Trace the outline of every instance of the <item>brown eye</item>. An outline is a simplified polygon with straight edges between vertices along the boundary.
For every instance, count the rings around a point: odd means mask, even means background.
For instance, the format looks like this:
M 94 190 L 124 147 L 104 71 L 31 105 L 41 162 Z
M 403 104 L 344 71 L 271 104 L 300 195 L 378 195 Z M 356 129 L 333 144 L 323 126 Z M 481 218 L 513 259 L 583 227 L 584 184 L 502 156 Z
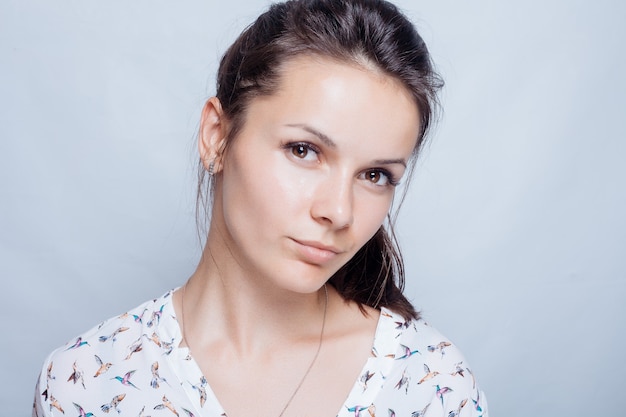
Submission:
M 320 152 L 319 148 L 312 144 L 308 142 L 294 142 L 283 145 L 283 149 L 288 153 L 289 158 L 294 159 L 301 160 L 307 163 L 320 162 Z
M 386 172 L 382 170 L 370 170 L 362 173 L 360 177 L 377 186 L 387 186 L 389 185 L 394 186 L 397 184 L 393 179 L 390 173 Z
M 367 178 L 370 182 L 377 183 L 380 181 L 382 174 L 378 171 L 370 171 L 366 174 L 367 176 Z
M 301 159 L 303 159 L 307 156 L 309 149 L 303 145 L 296 145 L 292 147 L 292 154 L 297 157 Z

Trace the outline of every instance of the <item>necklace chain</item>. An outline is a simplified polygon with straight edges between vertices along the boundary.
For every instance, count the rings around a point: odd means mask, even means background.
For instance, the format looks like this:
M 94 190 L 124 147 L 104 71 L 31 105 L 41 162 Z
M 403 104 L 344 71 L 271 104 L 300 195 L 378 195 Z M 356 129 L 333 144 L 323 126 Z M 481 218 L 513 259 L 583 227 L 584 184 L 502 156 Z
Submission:
M 323 319 L 317 349 L 306 371 L 285 405 L 277 417 L 282 417 L 296 395 L 299 391 L 314 365 L 319 355 L 321 349 L 326 321 L 328 304 L 328 292 L 326 284 L 324 284 L 325 301 L 323 315 Z M 184 283 L 182 290 L 181 300 L 182 330 L 182 339 L 190 350 L 191 351 L 185 332 L 185 322 L 184 301 L 187 283 Z

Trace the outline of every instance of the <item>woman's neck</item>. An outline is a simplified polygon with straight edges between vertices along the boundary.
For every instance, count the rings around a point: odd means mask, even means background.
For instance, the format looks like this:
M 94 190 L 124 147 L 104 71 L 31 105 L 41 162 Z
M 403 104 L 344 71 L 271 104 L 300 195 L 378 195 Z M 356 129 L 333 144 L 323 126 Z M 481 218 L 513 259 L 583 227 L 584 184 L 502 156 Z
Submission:
M 222 247 L 209 241 L 206 246 L 201 261 L 177 299 L 186 343 L 193 349 L 208 349 L 220 345 L 222 349 L 231 349 L 239 354 L 262 354 L 278 341 L 300 341 L 318 337 L 325 307 L 325 297 L 322 289 L 312 294 L 299 294 L 276 286 L 273 281 L 267 277 L 257 276 L 246 270 Z M 329 301 L 340 297 L 335 291 L 329 291 L 331 295 Z

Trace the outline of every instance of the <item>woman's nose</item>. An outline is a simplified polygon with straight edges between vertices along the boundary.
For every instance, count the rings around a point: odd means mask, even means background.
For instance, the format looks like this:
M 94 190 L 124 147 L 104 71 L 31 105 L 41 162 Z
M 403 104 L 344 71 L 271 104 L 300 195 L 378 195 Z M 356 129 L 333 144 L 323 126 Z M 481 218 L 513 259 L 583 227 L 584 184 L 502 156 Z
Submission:
M 353 182 L 351 177 L 349 178 L 330 178 L 326 181 L 320 184 L 315 194 L 311 208 L 311 216 L 319 222 L 327 223 L 335 229 L 341 229 L 350 226 L 353 222 Z

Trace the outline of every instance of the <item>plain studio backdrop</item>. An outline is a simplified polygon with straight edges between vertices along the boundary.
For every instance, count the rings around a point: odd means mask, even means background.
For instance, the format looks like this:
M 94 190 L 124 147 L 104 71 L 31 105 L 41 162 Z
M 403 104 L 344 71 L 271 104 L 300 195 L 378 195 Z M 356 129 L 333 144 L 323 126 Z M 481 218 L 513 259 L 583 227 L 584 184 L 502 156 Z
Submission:
M 578 416 L 619 414 L 624 408 L 626 333 L 626 79 L 626 8 L 623 2 L 554 0 L 453 2 L 404 0 L 396 2 L 419 27 L 446 82 L 442 100 L 445 111 L 421 160 L 397 224 L 408 272 L 407 292 L 427 320 L 461 346 L 488 396 L 492 416 Z M 82 1 L 2 0 L 0 6 L 0 271 L 5 294 L 0 307 L 3 337 L 0 364 L 0 402 L 3 416 L 29 415 L 36 378 L 47 353 L 94 325 L 183 283 L 194 269 L 200 252 L 194 221 L 195 139 L 202 104 L 213 92 L 218 58 L 241 30 L 268 5 L 266 1 Z

